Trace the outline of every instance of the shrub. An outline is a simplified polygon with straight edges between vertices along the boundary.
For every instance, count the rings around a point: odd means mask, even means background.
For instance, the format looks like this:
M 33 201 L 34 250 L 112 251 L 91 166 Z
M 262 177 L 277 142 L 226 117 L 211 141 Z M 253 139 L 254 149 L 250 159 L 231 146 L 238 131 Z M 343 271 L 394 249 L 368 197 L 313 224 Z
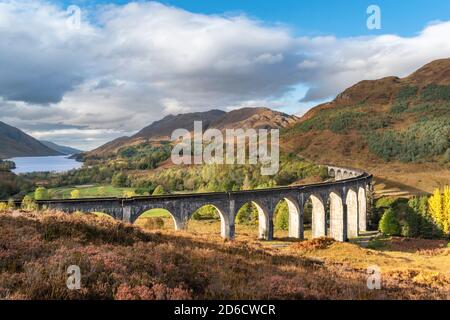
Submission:
M 49 197 L 48 190 L 46 188 L 42 187 L 38 187 L 35 191 L 34 195 L 34 199 L 37 200 L 45 200 L 49 199 Z
M 15 209 L 15 204 L 13 199 L 11 197 L 8 201 L 7 205 L 8 207 L 8 209 Z
M 153 192 L 152 195 L 156 196 L 157 195 L 162 195 L 166 194 L 166 192 L 163 186 L 159 185 L 158 185 Z
M 288 230 L 289 224 L 289 212 L 288 205 L 286 201 L 282 201 L 277 207 L 275 211 L 275 228 L 279 229 L 280 230 Z
M 379 209 L 380 208 L 386 208 L 384 209 L 391 207 L 396 200 L 395 198 L 389 197 L 382 197 L 376 201 L 375 207 Z
M 160 229 L 164 227 L 164 220 L 160 217 L 149 217 L 151 218 L 147 218 L 145 223 L 144 226 L 145 229 L 152 230 Z
M 405 237 L 416 237 L 420 236 L 420 216 L 415 213 L 414 211 L 410 210 L 406 214 L 405 220 L 401 221 L 401 235 Z
M 428 196 L 423 196 L 421 197 L 413 197 L 408 201 L 408 205 L 413 214 L 418 215 L 419 223 L 419 236 L 425 238 L 431 239 L 439 235 L 439 233 L 430 216 L 428 212 Z
M 408 110 L 408 105 L 406 103 L 402 102 L 403 103 L 397 103 L 393 105 L 392 106 L 390 110 L 391 113 L 396 114 L 402 113 Z
M 361 125 L 359 120 L 364 116 L 364 114 L 359 112 L 349 111 L 347 112 L 340 112 L 333 120 L 330 126 L 331 131 L 338 133 L 345 132 L 349 129 L 358 129 L 360 125 Z
M 442 119 L 426 120 L 415 123 L 405 130 L 402 131 L 390 130 L 382 132 L 371 132 L 365 136 L 370 151 L 387 161 L 397 159 L 403 162 L 413 162 L 444 154 L 449 147 L 448 134 L 450 130 L 450 123 L 447 119 L 443 118 Z
M 211 205 L 206 205 L 195 211 L 192 218 L 195 220 L 216 220 L 220 219 L 220 218 L 215 207 Z
M 78 190 L 75 190 L 71 191 L 70 195 L 71 199 L 79 199 L 80 197 L 80 191 Z
M 23 199 L 21 204 L 21 208 L 26 211 L 31 211 L 39 209 L 37 205 L 30 196 L 26 195 Z
M 408 100 L 417 96 L 418 88 L 413 86 L 406 86 L 404 87 L 403 87 L 398 91 L 396 99 L 401 101 Z
M 450 100 L 450 86 L 438 85 L 434 84 L 430 84 L 423 89 L 421 93 L 421 98 L 426 101 L 430 101 L 441 100 L 446 101 Z
M 443 161 L 446 162 L 450 162 L 450 148 L 448 148 L 444 154 L 443 157 Z
M 0 202 L 0 212 L 4 212 L 8 210 L 8 204 L 4 202 Z
M 246 224 L 253 225 L 257 223 L 258 221 L 258 213 L 256 207 L 251 203 L 246 203 L 238 212 L 236 218 L 237 223 L 240 224 Z
M 386 209 L 380 221 L 379 228 L 380 232 L 381 232 L 385 235 L 392 236 L 399 235 L 401 234 L 400 225 L 398 221 L 395 213 L 393 209 Z
M 112 185 L 115 187 L 126 187 L 127 185 L 127 177 L 123 172 L 119 172 L 119 173 L 114 174 L 112 178 Z

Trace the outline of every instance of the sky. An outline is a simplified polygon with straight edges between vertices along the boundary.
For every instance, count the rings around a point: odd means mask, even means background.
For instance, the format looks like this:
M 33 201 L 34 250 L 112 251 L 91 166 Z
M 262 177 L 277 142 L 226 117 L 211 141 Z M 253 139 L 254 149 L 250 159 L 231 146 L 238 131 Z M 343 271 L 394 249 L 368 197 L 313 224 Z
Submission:
M 216 109 L 231 110 L 235 108 L 265 106 L 287 113 L 300 115 L 313 106 L 332 99 L 346 88 L 361 80 L 392 76 L 405 76 L 432 60 L 450 57 L 450 0 L 349 1 L 247 0 L 179 0 L 155 2 L 143 1 L 136 2 L 103 0 L 87 1 L 0 0 L 0 120 L 21 129 L 37 138 L 89 150 L 120 136 L 132 134 L 152 122 L 170 114 Z M 367 12 L 370 5 L 376 5 L 380 12 L 379 29 L 368 28 L 367 21 L 373 22 L 374 11 Z

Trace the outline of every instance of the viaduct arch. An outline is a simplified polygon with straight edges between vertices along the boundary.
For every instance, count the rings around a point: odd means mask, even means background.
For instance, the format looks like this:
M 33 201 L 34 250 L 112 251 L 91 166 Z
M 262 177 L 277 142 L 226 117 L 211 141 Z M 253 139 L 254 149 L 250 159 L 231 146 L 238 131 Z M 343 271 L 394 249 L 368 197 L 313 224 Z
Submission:
M 312 237 L 330 236 L 338 241 L 347 241 L 349 237 L 356 237 L 362 231 L 366 231 L 366 213 L 367 201 L 366 196 L 372 180 L 372 175 L 356 169 L 328 166 L 329 174 L 335 177 L 334 181 L 323 183 L 244 191 L 168 195 L 158 196 L 143 196 L 127 198 L 72 199 L 68 200 L 47 200 L 37 201 L 39 206 L 71 213 L 78 211 L 85 212 L 102 212 L 109 215 L 118 220 L 132 223 L 144 212 L 152 209 L 163 208 L 170 212 L 174 220 L 176 230 L 182 230 L 186 228 L 188 220 L 196 210 L 206 205 L 212 205 L 217 209 L 221 220 L 221 236 L 226 239 L 235 239 L 235 220 L 238 210 L 246 203 L 250 202 L 254 203 L 258 210 L 259 224 L 259 238 L 272 241 L 274 232 L 273 220 L 275 208 L 279 201 L 286 200 L 289 208 L 289 236 L 293 238 L 304 239 L 303 225 L 305 204 L 310 198 L 312 202 Z M 326 207 L 330 202 L 330 228 L 327 227 Z

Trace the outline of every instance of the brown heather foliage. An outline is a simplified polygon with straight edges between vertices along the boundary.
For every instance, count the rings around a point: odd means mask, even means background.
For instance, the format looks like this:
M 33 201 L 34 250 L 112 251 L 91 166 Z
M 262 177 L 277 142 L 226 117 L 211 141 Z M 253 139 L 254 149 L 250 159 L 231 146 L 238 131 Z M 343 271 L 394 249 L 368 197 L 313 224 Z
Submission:
M 327 239 L 312 240 L 299 244 L 289 252 L 279 251 L 240 241 L 226 242 L 210 236 L 194 236 L 183 233 L 175 235 L 169 232 L 144 232 L 136 227 L 91 215 L 67 215 L 51 212 L 38 213 L 11 212 L 0 214 L 0 299 L 7 299 L 323 299 L 448 299 L 449 277 L 438 274 L 426 274 L 419 271 L 391 273 L 383 276 L 383 290 L 367 290 L 365 270 L 323 260 L 308 258 L 300 251 L 324 248 L 333 243 Z M 79 265 L 82 277 L 80 290 L 68 290 L 66 286 L 67 275 L 66 270 L 69 265 Z
M 299 242 L 292 245 L 292 249 L 302 251 L 311 251 L 321 249 L 325 249 L 332 245 L 335 241 L 334 239 L 325 237 L 319 237 L 321 238 L 310 239 L 312 240 L 301 242 Z

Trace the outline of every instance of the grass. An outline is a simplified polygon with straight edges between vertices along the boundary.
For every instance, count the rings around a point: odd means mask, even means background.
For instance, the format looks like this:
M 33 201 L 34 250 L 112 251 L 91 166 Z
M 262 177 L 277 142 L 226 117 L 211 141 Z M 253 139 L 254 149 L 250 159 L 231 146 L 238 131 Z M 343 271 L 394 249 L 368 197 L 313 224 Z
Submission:
M 317 239 L 300 242 L 283 238 L 283 231 L 274 242 L 256 240 L 256 226 L 236 226 L 237 241 L 225 241 L 220 238 L 218 221 L 190 221 L 187 231 L 177 232 L 167 229 L 148 232 L 135 226 L 87 214 L 68 215 L 54 212 L 29 213 L 16 211 L 0 214 L 0 245 L 1 249 L 0 272 L 0 299 L 449 299 L 450 279 L 450 249 L 445 248 L 446 243 L 435 241 L 417 241 L 392 238 L 386 247 L 380 250 L 367 249 L 351 243 L 337 243 L 330 239 Z M 376 264 L 382 268 L 382 290 L 369 290 L 367 286 L 367 267 Z M 67 267 L 74 264 L 80 266 L 82 289 L 78 290 L 67 290 Z M 162 213 L 157 211 L 147 215 L 146 220 Z M 285 246 L 274 246 L 276 242 Z

